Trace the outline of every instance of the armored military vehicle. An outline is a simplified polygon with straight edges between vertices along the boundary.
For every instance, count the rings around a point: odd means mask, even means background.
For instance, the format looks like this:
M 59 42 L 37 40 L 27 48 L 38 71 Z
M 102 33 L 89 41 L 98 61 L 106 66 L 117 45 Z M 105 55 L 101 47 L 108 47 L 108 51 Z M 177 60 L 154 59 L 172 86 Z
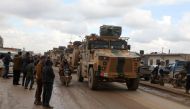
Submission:
M 76 74 L 76 70 L 74 69 L 77 69 L 77 66 L 80 59 L 79 58 L 80 51 L 79 50 L 79 46 L 81 45 L 81 41 L 74 41 L 73 44 L 73 51 L 71 55 L 72 57 L 71 56 L 71 61 L 70 66 L 74 73 L 75 72 Z
M 65 50 L 64 55 L 65 60 L 66 59 L 70 66 L 72 63 L 72 56 L 74 48 L 72 42 L 69 42 L 69 44 Z
M 96 89 L 100 82 L 117 82 L 126 83 L 127 86 L 129 90 L 135 90 L 138 88 L 139 80 L 138 73 L 138 69 L 140 62 L 140 56 L 133 52 L 128 51 L 130 50 L 130 45 L 128 45 L 127 40 L 129 38 L 123 38 L 119 36 L 121 36 L 122 28 L 118 26 L 114 26 L 104 25 L 100 27 L 100 36 L 93 34 L 87 36 L 82 44 L 79 48 L 80 50 L 80 61 L 77 69 L 78 81 L 82 82 L 84 78 L 88 78 L 88 84 L 89 88 L 93 90 Z
M 72 71 L 73 72 L 77 72 L 74 70 L 78 68 L 77 67 L 79 59 L 79 52 L 80 54 L 79 49 L 80 44 L 81 46 L 81 41 L 75 41 L 73 42 L 74 43 L 70 42 L 65 51 L 64 56 L 67 61 L 68 61 L 70 68 Z

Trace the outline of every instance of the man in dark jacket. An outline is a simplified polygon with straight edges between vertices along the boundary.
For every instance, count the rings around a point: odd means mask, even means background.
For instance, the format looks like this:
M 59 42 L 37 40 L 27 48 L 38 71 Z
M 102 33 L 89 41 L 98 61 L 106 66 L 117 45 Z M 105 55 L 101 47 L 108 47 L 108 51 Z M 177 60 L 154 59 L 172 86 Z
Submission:
M 29 82 L 30 83 L 30 87 L 29 90 L 32 90 L 33 89 L 34 79 L 34 71 L 35 67 L 34 66 L 34 62 L 32 58 L 31 58 L 28 65 L 27 64 L 26 71 L 27 71 L 26 76 L 25 89 L 28 89 Z
M 49 108 L 54 108 L 49 105 L 49 104 L 52 93 L 53 88 L 53 84 L 55 76 L 52 66 L 52 61 L 51 63 L 50 59 L 47 59 L 47 60 L 43 69 L 42 81 L 43 83 L 43 98 L 42 103 L 43 101 L 43 106 Z
M 187 74 L 186 85 L 186 93 L 189 94 L 190 86 L 190 62 L 187 62 L 186 66 L 185 66 Z
M 14 65 L 13 66 L 13 85 L 21 85 L 19 83 L 20 75 L 22 64 L 22 56 L 21 58 L 22 53 L 20 51 L 17 56 L 16 54 L 13 60 Z
M 157 65 L 153 70 L 151 73 L 152 77 L 151 79 L 151 83 L 157 83 L 155 82 L 156 80 L 156 79 L 158 76 L 159 71 L 160 63 L 157 63 Z
M 3 78 L 7 78 L 8 80 L 9 67 L 10 62 L 12 61 L 11 57 L 11 53 L 9 52 L 8 52 L 3 59 L 3 61 L 5 69 L 3 76 Z
M 27 66 L 30 62 L 30 55 L 28 51 L 23 58 L 22 63 L 22 69 L 23 75 L 22 86 L 24 86 L 26 78 L 27 71 L 26 67 L 27 69 Z

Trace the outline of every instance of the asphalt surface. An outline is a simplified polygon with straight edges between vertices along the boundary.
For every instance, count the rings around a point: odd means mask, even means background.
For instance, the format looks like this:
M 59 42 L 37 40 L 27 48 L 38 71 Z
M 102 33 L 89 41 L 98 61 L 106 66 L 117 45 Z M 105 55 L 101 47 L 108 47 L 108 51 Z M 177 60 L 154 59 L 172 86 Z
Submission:
M 88 90 L 87 81 L 80 83 L 76 81 L 76 76 L 74 75 L 71 83 L 69 87 L 66 87 L 62 85 L 60 81 L 57 73 L 55 69 L 55 71 L 56 75 L 53 92 L 51 101 L 50 105 L 51 105 L 56 109 L 189 109 L 189 107 L 168 99 L 151 94 L 141 90 L 133 91 L 129 91 L 125 85 L 116 83 L 104 84 L 101 85 L 97 91 L 91 91 L 89 88 Z M 41 106 L 37 106 L 33 105 L 34 99 L 35 90 L 27 90 L 25 89 L 21 86 L 13 86 L 12 83 L 12 78 L 10 79 L 4 79 L 0 78 L 0 109 L 43 109 L 43 107 Z M 36 85 L 34 85 L 34 88 L 36 88 Z

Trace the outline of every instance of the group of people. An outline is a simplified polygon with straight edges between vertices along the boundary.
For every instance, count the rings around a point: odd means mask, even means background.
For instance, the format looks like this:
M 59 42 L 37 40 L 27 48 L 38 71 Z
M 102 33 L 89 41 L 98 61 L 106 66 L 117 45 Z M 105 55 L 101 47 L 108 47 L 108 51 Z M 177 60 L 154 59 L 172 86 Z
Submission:
M 33 89 L 34 79 L 36 79 L 37 86 L 35 95 L 35 99 L 34 104 L 39 105 L 44 105 L 42 106 L 49 108 L 53 108 L 49 104 L 52 93 L 54 80 L 55 76 L 52 66 L 53 64 L 49 57 L 41 56 L 31 56 L 29 52 L 27 52 L 24 56 L 20 51 L 17 55 L 16 54 L 12 60 L 11 57 L 11 53 L 9 52 L 3 57 L 4 69 L 3 78 L 6 79 L 8 79 L 9 68 L 10 62 L 13 62 L 13 85 L 21 85 L 19 82 L 21 73 L 23 74 L 22 77 L 22 86 L 27 90 L 29 85 L 29 90 L 31 90 Z M 43 91 L 43 95 L 42 93 Z
M 189 61 L 185 64 L 184 68 L 186 73 L 186 77 L 185 92 L 186 94 L 190 94 L 189 90 L 190 92 L 190 61 Z M 156 79 L 158 76 L 159 74 L 160 78 L 163 78 L 164 72 L 164 64 L 162 63 L 157 63 L 157 65 L 151 73 L 153 75 L 153 79 Z

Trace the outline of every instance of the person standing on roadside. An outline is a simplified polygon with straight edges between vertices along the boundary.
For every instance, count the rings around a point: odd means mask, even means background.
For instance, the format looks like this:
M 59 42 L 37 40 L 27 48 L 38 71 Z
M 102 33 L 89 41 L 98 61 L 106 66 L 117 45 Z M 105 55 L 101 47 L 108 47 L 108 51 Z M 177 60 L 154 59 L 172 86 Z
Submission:
M 3 78 L 8 79 L 9 79 L 8 75 L 9 71 L 9 65 L 12 60 L 11 58 L 11 54 L 12 53 L 8 52 L 3 59 L 4 68 L 5 68 L 3 76 Z
M 22 69 L 23 75 L 22 86 L 26 85 L 25 84 L 26 76 L 27 72 L 26 68 L 30 61 L 30 55 L 28 51 L 23 58 L 22 61 Z
M 186 85 L 186 94 L 189 94 L 190 86 L 190 61 L 188 62 L 187 62 L 186 66 L 185 66 L 187 74 Z
M 34 62 L 32 58 L 31 58 L 28 65 L 27 64 L 26 71 L 27 71 L 26 76 L 25 89 L 28 89 L 29 82 L 30 83 L 30 87 L 29 90 L 32 90 L 34 82 L 34 68 L 35 70 L 34 66 Z
M 35 95 L 35 99 L 34 104 L 39 105 L 43 104 L 42 103 L 41 100 L 42 88 L 43 84 L 42 83 L 42 72 L 44 64 L 45 57 L 43 56 L 41 57 L 40 58 L 40 59 L 36 66 L 35 65 L 36 73 L 36 77 L 37 87 Z
M 50 59 L 48 58 L 46 62 L 45 61 L 45 65 L 43 69 L 42 82 L 43 80 L 43 98 L 42 103 L 43 101 L 43 106 L 49 108 L 53 108 L 53 107 L 49 105 L 50 100 L 51 98 L 53 87 L 54 80 L 55 76 L 52 66 L 52 63 Z
M 22 56 L 21 58 L 22 53 L 20 51 L 17 56 L 16 54 L 13 60 L 14 65 L 13 66 L 13 85 L 21 85 L 19 83 L 20 75 L 22 64 Z

